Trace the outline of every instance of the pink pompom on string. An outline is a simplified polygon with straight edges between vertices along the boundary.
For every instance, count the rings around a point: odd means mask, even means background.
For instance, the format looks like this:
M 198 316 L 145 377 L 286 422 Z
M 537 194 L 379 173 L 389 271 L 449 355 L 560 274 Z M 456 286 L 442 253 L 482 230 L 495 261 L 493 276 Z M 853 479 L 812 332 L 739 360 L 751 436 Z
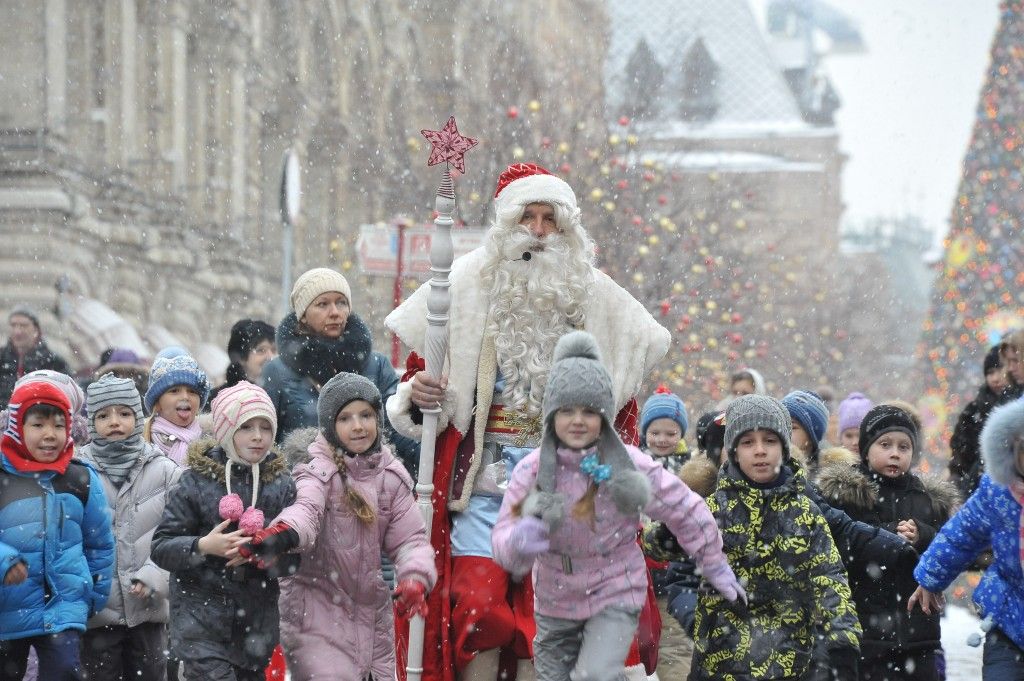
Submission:
M 222 497 L 219 502 L 218 510 L 221 518 L 225 520 L 235 521 L 239 521 L 243 515 L 244 505 L 239 495 L 232 493 Z
M 265 520 L 264 513 L 259 509 L 251 506 L 242 513 L 239 523 L 239 529 L 245 534 L 250 536 L 263 529 Z

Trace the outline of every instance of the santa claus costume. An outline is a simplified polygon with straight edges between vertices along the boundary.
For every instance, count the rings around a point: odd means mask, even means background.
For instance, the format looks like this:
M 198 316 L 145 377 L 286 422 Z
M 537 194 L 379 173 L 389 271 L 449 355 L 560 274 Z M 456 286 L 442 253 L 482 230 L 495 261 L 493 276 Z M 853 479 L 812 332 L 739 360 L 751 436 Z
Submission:
M 516 583 L 492 558 L 490 538 L 513 467 L 541 442 L 541 401 L 556 342 L 569 329 L 584 329 L 594 336 L 611 375 L 616 413 L 615 426 L 626 444 L 638 444 L 636 396 L 645 377 L 667 351 L 671 336 L 641 304 L 594 265 L 594 244 L 585 231 L 574 192 L 567 183 L 535 164 L 517 163 L 502 172 L 495 195 L 495 219 L 484 245 L 453 262 L 450 278 L 449 345 L 444 370 L 449 382 L 439 418 L 434 475 L 432 541 L 436 550 L 438 584 L 428 599 L 430 614 L 425 629 L 423 680 L 450 681 L 456 676 L 496 678 L 499 655 L 506 671 L 518 669 L 521 676 L 530 671 L 534 630 L 530 577 Z M 419 440 L 421 415 L 411 398 L 411 377 L 423 367 L 429 286 L 425 284 L 386 318 L 385 323 L 411 350 L 402 384 L 386 406 L 391 423 L 400 433 Z M 528 204 L 545 204 L 554 208 L 557 231 L 541 238 L 519 223 Z

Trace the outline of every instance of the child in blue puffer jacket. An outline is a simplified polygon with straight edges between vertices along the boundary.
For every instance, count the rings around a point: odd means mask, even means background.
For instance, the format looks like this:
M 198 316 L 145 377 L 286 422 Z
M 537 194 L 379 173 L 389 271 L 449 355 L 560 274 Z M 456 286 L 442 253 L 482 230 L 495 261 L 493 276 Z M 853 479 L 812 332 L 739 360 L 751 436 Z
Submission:
M 69 401 L 62 391 L 49 383 L 34 381 L 19 386 L 11 396 L 9 423 L 0 443 L 0 575 L 0 681 L 23 678 L 30 648 L 34 648 L 39 660 L 39 678 L 50 680 L 80 679 L 79 642 L 89 617 L 104 607 L 111 585 L 114 544 L 108 507 L 100 479 L 89 465 L 71 460 L 75 445 L 69 434 L 71 422 Z
M 976 490 L 960 510 L 944 525 L 921 558 L 914 572 L 919 587 L 907 602 L 908 611 L 919 603 L 926 614 L 943 606 L 942 591 L 988 547 L 992 547 L 994 559 L 972 596 L 983 615 L 993 626 L 988 630 L 984 646 L 982 678 L 986 681 L 1024 678 L 1024 574 L 1022 570 L 1024 525 L 1024 399 L 1018 399 L 992 411 L 979 439 L 985 471 Z

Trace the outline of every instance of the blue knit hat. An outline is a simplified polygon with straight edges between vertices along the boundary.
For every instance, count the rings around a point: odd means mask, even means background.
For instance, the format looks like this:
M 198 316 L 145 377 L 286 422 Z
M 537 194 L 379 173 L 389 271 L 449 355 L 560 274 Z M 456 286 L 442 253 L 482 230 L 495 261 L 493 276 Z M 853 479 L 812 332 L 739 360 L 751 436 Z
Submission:
M 792 419 L 800 424 L 812 439 L 814 443 L 820 442 L 824 437 L 828 425 L 829 411 L 823 400 L 814 391 L 795 390 L 783 397 L 781 401 L 788 411 Z
M 211 388 L 206 374 L 200 367 L 197 362 L 184 348 L 171 346 L 160 351 L 156 357 L 150 370 L 148 387 L 144 399 L 147 412 L 152 412 L 154 406 L 164 392 L 175 386 L 183 385 L 193 388 L 200 396 L 200 410 L 205 407 Z
M 674 421 L 680 426 L 681 434 L 685 435 L 688 425 L 688 418 L 685 406 L 681 399 L 662 384 L 658 387 L 653 395 L 646 400 L 641 413 L 640 430 L 641 442 L 645 441 L 647 428 L 653 421 L 662 418 L 668 418 Z

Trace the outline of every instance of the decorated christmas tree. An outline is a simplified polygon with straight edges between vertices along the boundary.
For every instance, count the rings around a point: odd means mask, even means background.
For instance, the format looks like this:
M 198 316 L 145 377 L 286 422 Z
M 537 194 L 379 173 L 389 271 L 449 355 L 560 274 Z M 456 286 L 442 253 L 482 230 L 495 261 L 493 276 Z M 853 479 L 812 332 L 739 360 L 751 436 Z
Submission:
M 1024 1 L 1002 2 L 1000 23 L 991 51 L 991 63 L 980 98 L 972 137 L 963 164 L 963 174 L 952 212 L 950 226 L 919 353 L 926 372 L 926 393 L 923 405 L 932 453 L 945 451 L 957 414 L 983 379 L 981 370 L 984 353 L 1010 330 L 1024 326 L 1024 235 L 1020 226 L 1024 210 L 1024 189 L 1022 185 L 1024 86 Z

